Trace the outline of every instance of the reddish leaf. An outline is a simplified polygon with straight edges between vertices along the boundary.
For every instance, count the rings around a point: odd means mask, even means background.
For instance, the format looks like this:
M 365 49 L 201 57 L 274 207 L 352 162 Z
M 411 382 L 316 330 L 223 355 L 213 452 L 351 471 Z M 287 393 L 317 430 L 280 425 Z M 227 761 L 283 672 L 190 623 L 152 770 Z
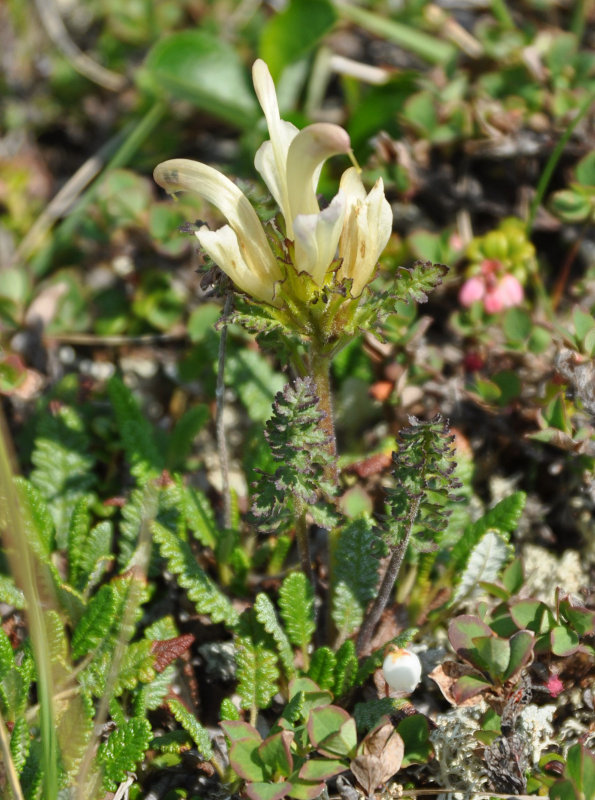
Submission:
M 194 635 L 190 634 L 184 634 L 180 636 L 165 640 L 153 641 L 151 651 L 155 656 L 154 668 L 157 672 L 161 672 L 173 661 L 185 652 L 193 643 L 195 639 Z

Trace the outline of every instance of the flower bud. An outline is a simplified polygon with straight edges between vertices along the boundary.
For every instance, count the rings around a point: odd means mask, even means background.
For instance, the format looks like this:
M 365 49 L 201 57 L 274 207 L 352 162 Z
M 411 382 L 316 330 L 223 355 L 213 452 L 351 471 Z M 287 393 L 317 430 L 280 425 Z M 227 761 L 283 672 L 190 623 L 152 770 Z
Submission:
M 386 682 L 391 689 L 404 695 L 411 694 L 419 683 L 421 676 L 421 663 L 417 655 L 409 650 L 392 646 L 388 651 L 383 663 L 383 675 Z

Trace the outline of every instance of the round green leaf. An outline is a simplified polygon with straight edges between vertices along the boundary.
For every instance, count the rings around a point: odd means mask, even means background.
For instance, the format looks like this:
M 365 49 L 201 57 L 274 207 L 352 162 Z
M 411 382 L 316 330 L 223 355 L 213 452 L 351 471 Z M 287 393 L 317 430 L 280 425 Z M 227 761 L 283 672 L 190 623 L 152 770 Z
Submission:
M 251 127 L 257 114 L 257 108 L 253 93 L 248 83 L 245 70 L 234 49 L 220 39 L 200 30 L 188 30 L 173 34 L 159 41 L 150 52 L 146 61 L 146 69 L 155 84 L 179 99 L 186 99 L 201 108 L 242 128 Z

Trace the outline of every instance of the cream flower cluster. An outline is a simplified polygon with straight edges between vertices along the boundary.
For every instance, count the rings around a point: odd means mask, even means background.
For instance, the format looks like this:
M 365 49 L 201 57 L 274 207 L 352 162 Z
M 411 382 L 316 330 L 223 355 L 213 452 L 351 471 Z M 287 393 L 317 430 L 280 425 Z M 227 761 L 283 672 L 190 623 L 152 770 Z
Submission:
M 320 211 L 316 191 L 323 163 L 331 156 L 351 153 L 349 136 L 341 127 L 327 123 L 315 123 L 299 131 L 293 124 L 281 119 L 274 84 L 267 65 L 258 59 L 253 66 L 254 87 L 267 122 L 270 139 L 262 144 L 255 155 L 255 166 L 278 205 L 284 218 L 286 238 L 293 242 L 293 265 L 297 274 L 307 273 L 318 287 L 323 287 L 331 269 L 337 269 L 337 280 L 352 279 L 351 296 L 356 299 L 371 279 L 379 257 L 390 236 L 392 228 L 392 210 L 385 197 L 382 180 L 378 180 L 370 192 L 366 193 L 357 169 L 353 167 L 346 170 L 341 178 L 339 191 L 326 209 Z M 241 290 L 257 299 L 276 306 L 283 304 L 277 287 L 285 277 L 257 215 L 247 198 L 230 179 L 208 165 L 185 159 L 172 159 L 159 164 L 154 171 L 155 181 L 169 192 L 185 191 L 194 192 L 218 208 L 227 221 L 226 225 L 214 231 L 203 225 L 196 233 L 200 246 Z

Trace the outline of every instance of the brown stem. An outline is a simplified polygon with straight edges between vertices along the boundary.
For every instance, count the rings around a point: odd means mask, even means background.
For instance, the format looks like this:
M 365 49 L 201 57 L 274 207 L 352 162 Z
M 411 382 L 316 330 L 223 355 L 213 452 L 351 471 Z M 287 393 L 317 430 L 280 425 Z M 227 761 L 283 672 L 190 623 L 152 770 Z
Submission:
M 359 633 L 356 647 L 358 655 L 364 653 L 369 647 L 376 626 L 391 597 L 394 585 L 398 576 L 408 545 L 421 501 L 421 496 L 413 501 L 409 510 L 407 529 L 404 538 L 395 546 L 375 600 L 364 620 Z

